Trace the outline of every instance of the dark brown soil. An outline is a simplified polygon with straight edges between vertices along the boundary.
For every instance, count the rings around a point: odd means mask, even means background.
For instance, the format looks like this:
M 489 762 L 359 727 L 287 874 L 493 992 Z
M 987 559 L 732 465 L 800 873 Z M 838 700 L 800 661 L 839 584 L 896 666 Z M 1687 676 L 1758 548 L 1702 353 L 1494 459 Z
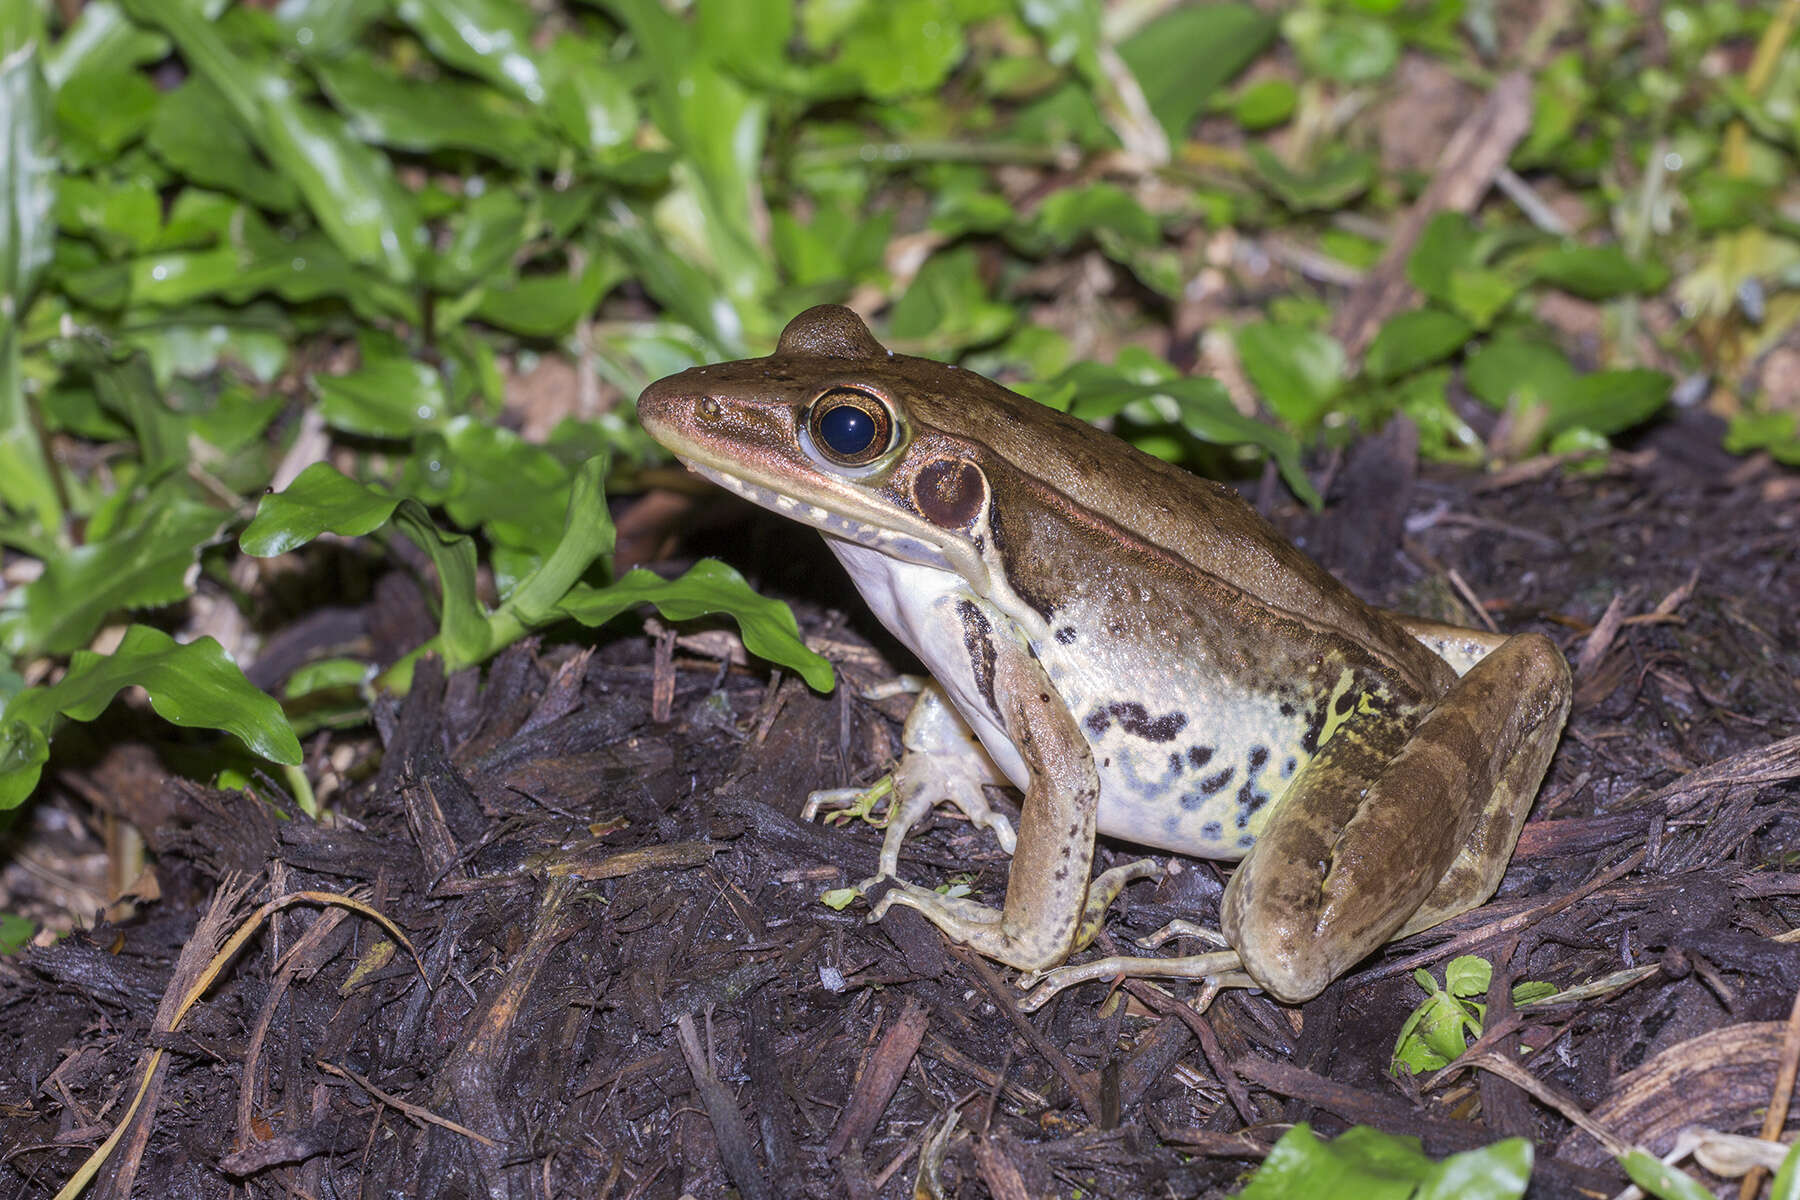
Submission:
M 313 771 L 342 775 L 328 824 L 279 817 L 262 799 L 181 784 L 129 750 L 63 774 L 32 820 L 91 851 L 74 795 L 146 831 L 161 896 L 130 915 L 0 963 L 0 1198 L 51 1196 L 120 1120 L 157 1052 L 153 1087 L 90 1196 L 904 1197 L 923 1171 L 947 1196 L 1201 1196 L 1232 1190 L 1288 1121 L 1335 1132 L 1355 1120 L 1422 1137 L 1434 1155 L 1521 1134 L 1538 1145 L 1533 1196 L 1612 1192 L 1623 1177 L 1566 1119 L 1489 1071 L 1459 1070 L 1428 1088 L 1386 1074 L 1398 1027 L 1421 996 L 1410 972 L 1457 952 L 1494 960 L 1490 1046 L 1622 1136 L 1661 1152 L 1682 1124 L 1753 1133 L 1761 1122 L 1800 970 L 1800 950 L 1773 937 L 1794 928 L 1800 818 L 1800 479 L 1717 453 L 1718 432 L 1688 417 L 1664 424 L 1601 473 L 1410 477 L 1404 444 L 1372 442 L 1334 470 L 1327 513 L 1274 512 L 1314 552 L 1380 602 L 1471 621 L 1464 589 L 1506 630 L 1544 629 L 1578 662 L 1576 711 L 1506 883 L 1494 903 L 1376 958 L 1300 1010 L 1234 991 L 1197 1019 L 1140 987 L 1128 1007 L 1089 984 L 1029 1018 L 1017 1013 L 1009 973 L 964 955 L 903 909 L 876 925 L 819 903 L 820 893 L 872 873 L 879 832 L 799 823 L 794 816 L 808 789 L 873 778 L 896 745 L 896 725 L 854 693 L 893 671 L 863 643 L 873 626 L 809 535 L 731 508 L 725 556 L 797 600 L 805 624 L 845 665 L 830 697 L 628 631 L 589 654 L 570 644 L 517 646 L 480 673 L 422 673 L 407 700 L 378 710 L 378 736 L 321 738 Z M 364 638 L 391 655 L 423 621 L 416 594 L 397 581 L 270 649 L 298 662 L 309 644 Z M 1191 861 L 1164 882 L 1129 888 L 1108 923 L 1118 944 L 1180 915 L 1212 918 L 1223 871 Z M 921 882 L 968 876 L 978 897 L 998 899 L 1008 863 L 988 838 L 941 817 L 902 865 Z M 366 915 L 323 900 L 297 901 L 269 916 L 178 1024 L 172 999 L 260 901 L 305 892 L 355 895 L 406 934 L 411 954 Z M 1539 979 L 1569 987 L 1639 965 L 1652 968 L 1630 987 L 1519 1015 L 1500 984 Z M 670 721 L 652 718 L 656 681 L 674 684 Z

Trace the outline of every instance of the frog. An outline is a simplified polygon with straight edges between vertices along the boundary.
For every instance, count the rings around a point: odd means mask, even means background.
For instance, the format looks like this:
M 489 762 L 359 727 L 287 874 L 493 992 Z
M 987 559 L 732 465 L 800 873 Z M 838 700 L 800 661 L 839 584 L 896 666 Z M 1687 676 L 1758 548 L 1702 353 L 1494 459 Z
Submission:
M 1570 668 L 1552 640 L 1536 631 L 1502 636 L 1404 616 L 1369 605 L 1285 537 L 1231 486 L 1189 473 L 1081 420 L 955 365 L 889 351 L 850 308 L 821 304 L 791 319 L 769 356 L 693 367 L 648 386 L 636 404 L 643 427 L 693 471 L 754 503 L 818 530 L 875 616 L 931 673 L 905 724 L 877 874 L 859 885 L 877 921 L 897 905 L 915 909 L 953 941 L 1024 973 L 1033 1007 L 1075 982 L 1121 976 L 1234 982 L 1300 1005 L 1382 946 L 1481 905 L 1496 891 L 1559 739 L 1570 705 Z M 1215 950 L 1175 957 L 1124 954 L 1068 966 L 1096 937 L 1122 888 L 1162 872 L 1149 856 L 1092 875 L 1099 835 L 1154 851 L 1237 863 L 1221 896 Z M 1002 904 L 943 894 L 900 877 L 906 836 L 944 803 L 995 837 L 1010 857 Z M 1009 783 L 1021 793 L 1017 828 L 988 801 L 988 788 Z

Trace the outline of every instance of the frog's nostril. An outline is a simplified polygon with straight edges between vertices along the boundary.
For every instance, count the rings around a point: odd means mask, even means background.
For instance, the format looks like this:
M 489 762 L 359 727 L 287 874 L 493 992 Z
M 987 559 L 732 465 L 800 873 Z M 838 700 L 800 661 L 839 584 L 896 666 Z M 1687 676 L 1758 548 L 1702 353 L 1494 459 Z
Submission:
M 716 420 L 722 415 L 721 407 L 715 399 L 709 396 L 702 396 L 696 404 L 697 415 L 703 420 L 709 421 Z

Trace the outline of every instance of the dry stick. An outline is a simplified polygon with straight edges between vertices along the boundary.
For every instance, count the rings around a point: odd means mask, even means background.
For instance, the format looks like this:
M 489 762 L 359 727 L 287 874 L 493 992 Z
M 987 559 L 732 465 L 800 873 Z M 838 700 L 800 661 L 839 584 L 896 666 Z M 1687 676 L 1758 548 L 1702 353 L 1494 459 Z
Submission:
M 726 1172 L 734 1185 L 750 1200 L 773 1200 L 774 1192 L 769 1182 L 757 1168 L 753 1150 L 754 1140 L 731 1092 L 715 1075 L 709 1055 L 702 1049 L 692 1014 L 682 1014 L 677 1020 L 677 1038 L 705 1112 L 713 1128 L 717 1150 Z
M 349 1080 L 382 1104 L 398 1111 L 416 1123 L 434 1125 L 492 1148 L 498 1148 L 500 1143 L 470 1128 L 423 1107 L 406 1101 L 394 1094 L 384 1091 L 363 1075 L 333 1063 L 315 1059 L 315 1065 L 322 1070 Z
M 1100 1129 L 1102 1122 L 1102 1115 L 1097 1097 L 1065 1055 L 1053 1044 L 1027 1019 L 1007 986 L 979 955 L 960 946 L 953 946 L 952 951 L 974 974 L 1010 1021 L 1031 1046 L 1051 1064 L 1083 1109 L 1091 1124 Z
M 1530 125 L 1532 105 L 1530 80 L 1524 72 L 1514 72 L 1500 79 L 1482 106 L 1460 126 L 1440 154 L 1434 180 L 1401 220 L 1382 259 L 1340 308 L 1332 330 L 1353 361 L 1359 358 L 1386 319 L 1408 305 L 1413 291 L 1405 276 L 1405 264 L 1427 223 L 1440 211 L 1470 212 L 1492 184 Z
M 866 1143 L 916 1054 L 928 1025 L 928 1012 L 919 1001 L 909 996 L 904 1003 L 900 1014 L 870 1055 L 867 1066 L 856 1084 L 855 1092 L 840 1119 L 838 1127 L 826 1148 L 827 1156 L 835 1159 L 853 1142 Z
M 1796 994 L 1785 1029 L 1777 1073 L 1772 1095 L 1761 1130 L 1761 1138 L 1776 1143 L 1785 1125 L 1800 1064 L 1800 991 Z M 1754 1200 L 1760 1189 L 1765 1168 L 1756 1165 L 1747 1172 L 1740 1186 L 1739 1200 Z
M 1261 1117 L 1252 1104 L 1247 1089 L 1227 1058 L 1210 1023 L 1190 1006 L 1138 980 L 1126 980 L 1122 986 L 1134 997 L 1159 1014 L 1176 1016 L 1193 1032 L 1200 1043 L 1204 1055 L 1245 1124 L 1253 1126 L 1260 1123 Z

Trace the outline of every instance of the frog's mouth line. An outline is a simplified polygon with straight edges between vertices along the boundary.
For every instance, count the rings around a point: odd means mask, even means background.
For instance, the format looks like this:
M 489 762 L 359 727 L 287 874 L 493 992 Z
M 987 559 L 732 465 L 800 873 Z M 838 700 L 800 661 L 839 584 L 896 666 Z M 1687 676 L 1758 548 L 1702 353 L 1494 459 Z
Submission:
M 693 472 L 760 506 L 820 530 L 825 536 L 857 544 L 903 560 L 946 570 L 954 570 L 942 551 L 936 546 L 905 533 L 870 525 L 839 514 L 820 506 L 782 494 L 683 455 L 676 456 Z

